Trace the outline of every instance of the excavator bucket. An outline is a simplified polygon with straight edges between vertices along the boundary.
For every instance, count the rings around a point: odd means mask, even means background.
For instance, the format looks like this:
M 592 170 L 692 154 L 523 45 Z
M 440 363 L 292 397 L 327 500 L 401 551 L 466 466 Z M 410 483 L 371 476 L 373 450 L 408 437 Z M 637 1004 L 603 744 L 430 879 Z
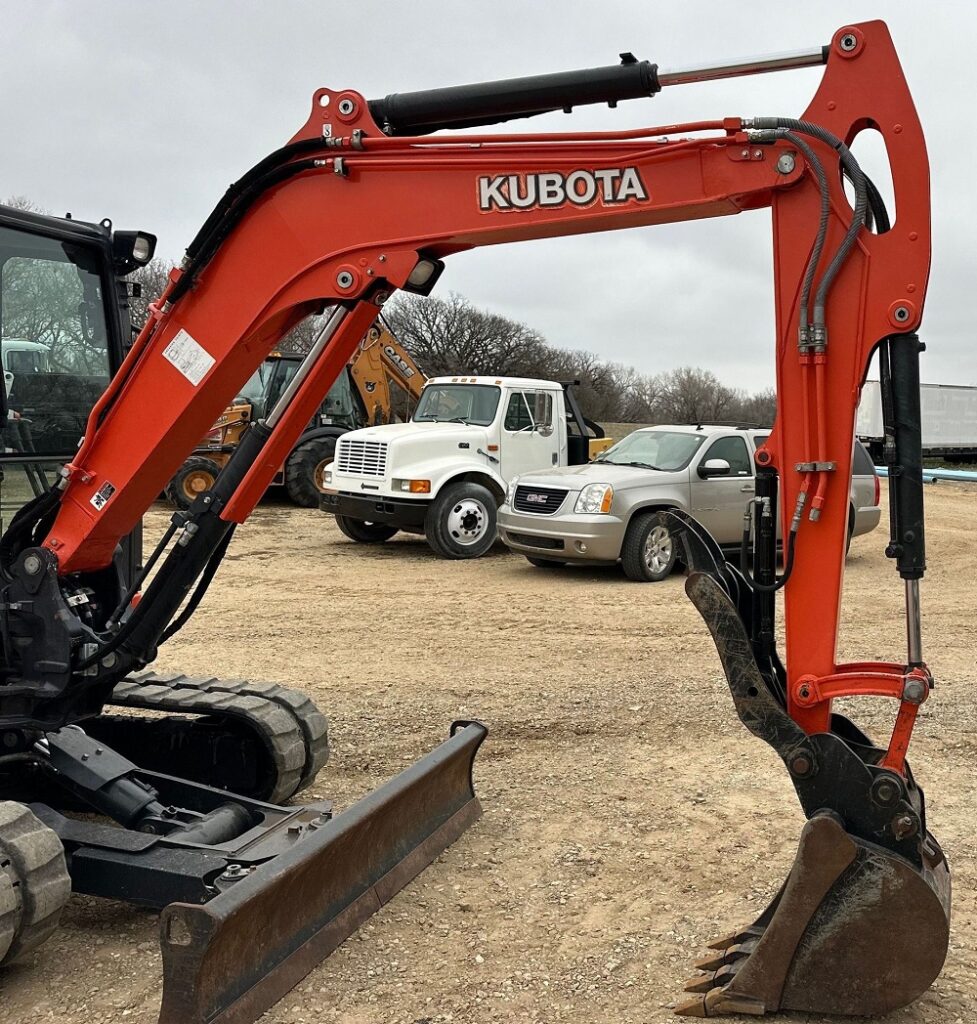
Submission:
M 455 723 L 450 739 L 396 777 L 316 830 L 316 834 L 261 866 L 203 905 L 175 903 L 165 907 L 160 920 L 163 963 L 163 992 L 159 1024 L 241 1024 L 255 1020 L 425 868 L 482 814 L 471 783 L 474 757 L 487 732 L 483 724 Z
M 838 715 L 830 733 L 805 736 L 772 694 L 758 668 L 741 618 L 725 590 L 708 573 L 694 572 L 687 581 L 686 590 L 711 630 L 741 719 L 754 734 L 768 742 L 793 769 L 792 776 L 808 820 L 803 829 L 794 864 L 782 888 L 765 912 L 752 924 L 712 944 L 715 953 L 695 966 L 702 972 L 685 987 L 690 996 L 675 1009 L 678 1014 L 701 1017 L 735 1013 L 760 1014 L 780 1010 L 867 1016 L 884 1014 L 910 1003 L 928 988 L 942 969 L 949 941 L 950 875 L 948 863 L 934 837 L 923 827 L 913 830 L 913 820 L 922 822 L 922 793 L 911 814 L 905 807 L 882 806 L 872 795 L 872 758 L 868 740 Z M 830 806 L 833 793 L 847 803 L 844 816 Z M 904 832 L 892 836 L 891 822 L 904 817 Z M 916 789 L 909 775 L 907 789 Z
M 853 838 L 831 814 L 813 817 L 804 827 L 793 868 L 779 895 L 753 925 L 712 944 L 718 953 L 696 965 L 703 973 L 685 987 L 693 995 L 676 1008 L 678 1014 L 702 1017 L 733 1013 L 761 1014 L 782 1009 L 818 1013 L 874 1016 L 887 1013 L 911 1002 L 927 990 L 942 968 L 949 940 L 950 877 L 946 861 L 932 837 L 927 835 L 928 854 L 922 870 L 882 849 Z

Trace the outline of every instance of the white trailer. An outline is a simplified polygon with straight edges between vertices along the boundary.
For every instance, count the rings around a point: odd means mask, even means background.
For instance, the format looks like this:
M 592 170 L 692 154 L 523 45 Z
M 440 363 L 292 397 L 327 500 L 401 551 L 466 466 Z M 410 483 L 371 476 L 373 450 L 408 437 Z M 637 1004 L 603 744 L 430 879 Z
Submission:
M 977 458 L 977 387 L 936 384 L 921 384 L 922 444 L 926 457 L 941 457 L 951 461 L 970 461 Z M 878 381 L 868 380 L 864 386 L 856 422 L 856 435 L 869 450 L 877 464 L 881 464 L 884 440 L 880 385 Z

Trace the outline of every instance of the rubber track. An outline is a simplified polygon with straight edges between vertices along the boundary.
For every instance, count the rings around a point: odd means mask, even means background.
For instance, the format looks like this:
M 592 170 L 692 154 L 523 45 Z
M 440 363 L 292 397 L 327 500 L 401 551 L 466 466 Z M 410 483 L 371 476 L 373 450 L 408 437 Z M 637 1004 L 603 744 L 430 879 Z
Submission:
M 273 803 L 286 799 L 309 785 L 327 761 L 329 752 L 327 722 L 315 705 L 305 694 L 270 682 L 210 677 L 192 677 L 179 673 L 166 674 L 146 672 L 129 677 L 117 684 L 108 706 L 141 707 L 172 713 L 226 715 L 245 721 L 261 736 L 270 752 L 280 777 L 273 794 L 266 798 Z
M 40 822 L 25 805 L 11 801 L 0 802 L 0 962 L 7 963 L 40 945 L 57 928 L 61 912 L 71 893 L 71 883 L 61 842 L 55 832 Z

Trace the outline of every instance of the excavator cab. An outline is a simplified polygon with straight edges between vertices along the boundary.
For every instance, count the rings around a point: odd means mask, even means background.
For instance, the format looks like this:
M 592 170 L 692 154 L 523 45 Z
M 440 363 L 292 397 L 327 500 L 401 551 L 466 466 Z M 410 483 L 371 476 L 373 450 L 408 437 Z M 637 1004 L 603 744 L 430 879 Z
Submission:
M 56 662 L 32 662 L 21 655 L 26 636 L 5 619 L 0 643 L 0 991 L 4 984 L 2 966 L 37 948 L 53 931 L 72 891 L 159 909 L 163 970 L 162 1023 L 183 1024 L 250 1019 L 278 998 L 428 864 L 481 814 L 472 786 L 472 762 L 486 731 L 480 723 L 456 722 L 447 741 L 363 800 L 339 814 L 329 801 L 288 802 L 312 783 L 329 756 L 326 718 L 305 694 L 273 682 L 128 671 L 132 666 L 117 654 L 99 657 L 100 668 L 117 665 L 107 678 L 57 676 Z M 36 624 L 49 610 L 37 587 L 25 601 L 16 596 L 23 546 L 54 508 L 89 418 L 111 380 L 125 380 L 129 330 L 126 274 L 151 258 L 155 239 L 143 233 L 113 232 L 111 225 L 47 217 L 0 206 L 0 319 L 5 387 L 0 409 L 0 499 L 5 529 L 0 545 L 3 600 Z M 57 582 L 43 570 L 63 619 L 81 611 L 81 621 L 126 620 L 125 612 L 163 548 L 144 559 L 139 524 L 124 537 L 96 589 Z M 97 513 L 113 495 L 108 480 L 90 504 Z M 88 658 L 77 636 L 67 642 L 72 658 Z M 165 541 L 171 540 L 183 513 L 177 512 Z M 299 358 L 274 367 L 298 368 Z M 279 394 L 290 381 L 279 373 Z

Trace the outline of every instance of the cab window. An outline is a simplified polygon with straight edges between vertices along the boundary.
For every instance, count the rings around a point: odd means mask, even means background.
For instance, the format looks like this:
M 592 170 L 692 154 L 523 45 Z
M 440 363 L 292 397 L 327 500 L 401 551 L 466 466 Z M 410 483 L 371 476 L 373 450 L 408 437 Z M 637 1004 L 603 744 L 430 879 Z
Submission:
M 717 459 L 724 459 L 730 464 L 730 476 L 753 476 L 752 463 L 744 438 L 736 436 L 731 436 L 718 439 L 712 443 L 705 453 L 704 460 Z
M 530 428 L 533 424 L 533 420 L 525 393 L 521 391 L 511 392 L 508 400 L 504 422 L 504 429 L 511 431 L 518 431 Z
M 508 401 L 503 425 L 506 430 L 514 432 L 535 429 L 545 437 L 553 431 L 553 394 L 542 391 L 516 391 L 511 393 Z

